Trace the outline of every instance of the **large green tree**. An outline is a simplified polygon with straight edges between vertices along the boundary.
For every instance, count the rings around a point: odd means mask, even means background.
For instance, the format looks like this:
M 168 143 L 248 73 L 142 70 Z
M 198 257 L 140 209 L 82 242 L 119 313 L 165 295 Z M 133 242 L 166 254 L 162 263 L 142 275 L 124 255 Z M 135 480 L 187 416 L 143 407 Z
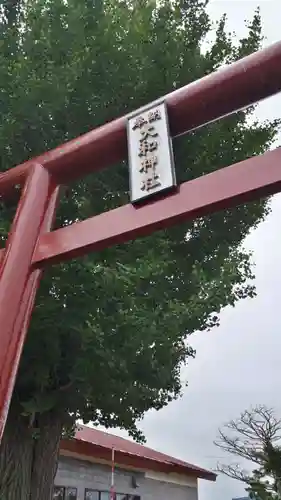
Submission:
M 195 330 L 206 330 L 218 324 L 218 312 L 225 306 L 255 294 L 249 254 L 241 247 L 242 239 L 268 214 L 268 203 L 264 200 L 229 210 L 155 234 L 149 237 L 49 269 L 44 275 L 22 360 L 6 428 L 0 451 L 0 498 L 7 500 L 50 500 L 51 491 L 61 433 L 79 418 L 110 427 L 118 426 L 128 429 L 132 436 L 141 438 L 135 423 L 151 408 L 158 410 L 181 394 L 180 368 L 194 353 L 186 339 Z M 201 45 L 213 28 L 206 10 L 206 1 L 198 0 L 151 1 L 141 0 L 28 0 L 24 2 L 7 0 L 1 2 L 0 101 L 0 131 L 1 171 L 7 170 L 20 162 L 144 104 L 172 90 L 199 78 L 259 48 L 261 43 L 261 21 L 258 13 L 254 14 L 247 37 L 235 43 L 225 29 L 225 17 L 216 25 L 214 41 L 203 50 Z M 265 151 L 275 138 L 277 123 L 249 123 L 250 109 L 174 141 L 178 182 L 184 181 Z M 128 167 L 124 162 L 69 187 L 61 201 L 56 225 L 61 226 L 128 202 Z M 2 242 L 6 237 L 14 207 L 2 205 L 1 214 Z

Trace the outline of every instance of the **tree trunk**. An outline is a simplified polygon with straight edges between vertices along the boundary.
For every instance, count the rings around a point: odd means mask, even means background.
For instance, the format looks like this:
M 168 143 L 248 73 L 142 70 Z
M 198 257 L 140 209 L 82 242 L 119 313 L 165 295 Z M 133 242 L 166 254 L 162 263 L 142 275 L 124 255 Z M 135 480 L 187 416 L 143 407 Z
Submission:
M 36 422 L 36 430 L 32 427 L 27 419 L 21 416 L 14 411 L 10 411 L 0 449 L 0 500 L 51 500 L 54 477 L 56 473 L 59 445 L 62 429 L 62 421 L 61 417 L 52 412 L 47 413 L 39 416 Z
M 33 456 L 33 443 L 31 430 L 27 428 L 26 423 L 16 415 L 11 418 L 11 411 L 9 414 L 5 429 L 0 448 L 0 500 L 30 500 L 30 485 Z
M 57 468 L 59 447 L 63 426 L 61 418 L 51 413 L 46 413 L 39 417 L 38 421 L 40 433 L 38 438 L 35 442 L 33 458 L 33 463 L 31 479 L 31 485 L 30 500 L 51 500 L 52 496 L 53 484 Z

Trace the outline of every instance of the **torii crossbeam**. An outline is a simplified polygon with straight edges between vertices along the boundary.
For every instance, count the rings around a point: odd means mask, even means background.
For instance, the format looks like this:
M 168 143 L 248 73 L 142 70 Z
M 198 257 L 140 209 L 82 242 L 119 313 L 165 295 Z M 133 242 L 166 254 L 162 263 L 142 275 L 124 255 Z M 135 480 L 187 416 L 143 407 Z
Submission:
M 136 238 L 187 219 L 192 219 L 248 201 L 279 192 L 281 188 L 281 148 L 244 161 L 182 184 L 176 191 L 138 206 L 129 204 L 64 228 L 51 231 L 58 200 L 59 186 L 73 180 L 127 158 L 127 145 L 126 126 L 129 116 L 125 116 L 38 157 L 28 161 L 0 175 L 0 194 L 5 199 L 12 195 L 18 187 L 22 187 L 21 197 L 6 246 L 0 254 L 0 440 L 3 433 L 18 367 L 41 273 L 45 266 Z M 247 57 L 231 65 L 167 95 L 163 99 L 167 106 L 169 123 L 172 137 L 188 132 L 216 120 L 281 91 L 281 41 L 272 46 Z

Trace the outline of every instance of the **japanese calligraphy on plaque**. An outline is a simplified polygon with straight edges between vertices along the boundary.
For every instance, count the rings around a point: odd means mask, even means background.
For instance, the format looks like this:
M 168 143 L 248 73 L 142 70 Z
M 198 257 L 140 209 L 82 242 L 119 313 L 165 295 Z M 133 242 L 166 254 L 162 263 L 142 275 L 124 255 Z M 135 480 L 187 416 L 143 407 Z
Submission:
M 148 108 L 138 115 L 129 118 L 127 128 L 129 156 L 130 182 L 131 202 L 135 203 L 155 194 L 168 189 L 176 185 L 173 156 L 166 109 L 165 102 L 156 106 Z

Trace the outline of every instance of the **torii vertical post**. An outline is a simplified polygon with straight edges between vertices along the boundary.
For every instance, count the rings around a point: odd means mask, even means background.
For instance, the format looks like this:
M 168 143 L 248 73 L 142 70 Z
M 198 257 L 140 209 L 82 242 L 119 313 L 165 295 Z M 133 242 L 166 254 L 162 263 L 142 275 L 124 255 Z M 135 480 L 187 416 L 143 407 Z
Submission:
M 49 232 L 55 211 L 58 194 L 58 186 L 127 158 L 126 124 L 128 115 L 93 131 L 56 149 L 16 167 L 0 175 L 0 194 L 5 198 L 14 192 L 16 185 L 24 186 L 17 212 L 4 253 L 0 258 L 0 440 L 4 428 L 13 388 L 41 270 L 45 266 L 126 241 L 189 218 L 193 218 L 226 208 L 242 202 L 281 191 L 281 149 L 263 155 L 182 184 L 176 193 L 170 194 L 159 200 L 153 200 L 138 208 L 127 205 L 68 227 Z M 245 58 L 223 69 L 172 93 L 161 99 L 167 106 L 172 137 L 188 132 L 277 93 L 281 90 L 281 42 Z
M 40 233 L 50 229 L 55 211 L 58 194 L 58 189 L 54 183 L 50 174 L 42 165 L 35 163 L 29 172 L 20 200 L 1 264 L 0 275 L 0 318 L 1 332 L 0 365 L 1 374 L 0 383 L 0 399 L 1 403 L 0 424 L 0 440 L 2 436 L 14 385 L 17 370 L 32 310 L 41 271 L 32 267 L 32 259 Z

